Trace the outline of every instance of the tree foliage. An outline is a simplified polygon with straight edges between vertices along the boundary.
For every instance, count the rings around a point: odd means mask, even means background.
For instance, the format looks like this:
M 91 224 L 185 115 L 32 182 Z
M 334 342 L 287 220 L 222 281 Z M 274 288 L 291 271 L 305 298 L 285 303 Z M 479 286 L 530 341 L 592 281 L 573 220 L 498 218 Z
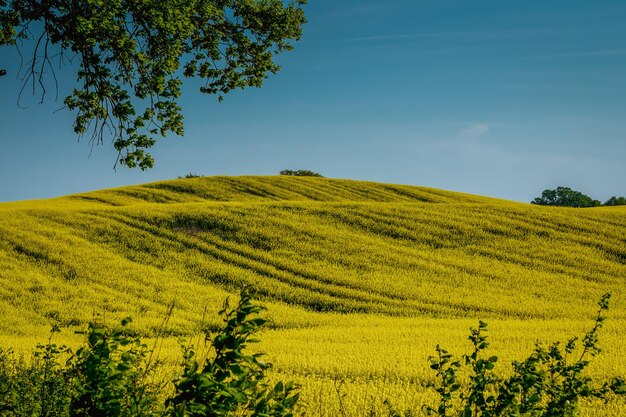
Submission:
M 169 1 L 147 0 L 0 0 L 0 46 L 24 44 L 35 45 L 24 62 L 23 87 L 41 91 L 41 100 L 46 96 L 45 75 L 50 73 L 56 81 L 55 67 L 77 61 L 77 86 L 64 100 L 65 107 L 75 112 L 74 131 L 81 135 L 91 131 L 91 145 L 103 143 L 104 138 L 110 136 L 118 153 L 117 161 L 129 167 L 150 168 L 154 162 L 147 150 L 155 144 L 156 138 L 171 133 L 183 135 L 183 117 L 178 102 L 181 92 L 182 77 L 196 77 L 204 80 L 200 92 L 217 95 L 218 100 L 235 88 L 260 87 L 267 76 L 280 70 L 273 57 L 278 53 L 292 49 L 291 41 L 300 39 L 302 26 L 305 21 L 302 7 L 306 0 L 181 0 Z
M 300 176 L 323 177 L 322 175 L 316 172 L 310 171 L 312 170 L 283 170 L 278 174 L 285 176 Z
M 626 205 L 626 197 L 622 196 L 618 197 L 613 196 L 607 200 L 603 205 L 606 206 L 611 206 Z
M 547 189 L 543 191 L 541 196 L 534 199 L 530 204 L 555 206 L 578 207 L 595 207 L 601 205 L 600 201 L 592 199 L 592 198 L 580 192 L 571 189 L 567 187 L 557 187 L 555 190 Z

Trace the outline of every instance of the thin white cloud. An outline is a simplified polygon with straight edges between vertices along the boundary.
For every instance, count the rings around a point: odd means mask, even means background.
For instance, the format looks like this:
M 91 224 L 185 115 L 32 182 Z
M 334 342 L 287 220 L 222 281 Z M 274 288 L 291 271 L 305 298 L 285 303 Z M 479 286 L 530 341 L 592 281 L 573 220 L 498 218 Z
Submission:
M 449 37 L 468 37 L 468 36 L 480 38 L 501 38 L 504 36 L 511 37 L 509 36 L 518 37 L 539 36 L 546 33 L 550 33 L 562 30 L 559 28 L 549 28 L 539 27 L 537 28 L 514 29 L 496 30 L 474 30 L 434 32 L 421 32 L 398 34 L 383 34 L 366 36 L 349 38 L 341 40 L 343 42 L 361 42 L 374 41 L 395 40 L 424 38 Z
M 367 41 L 390 40 L 412 39 L 417 38 L 440 37 L 454 36 L 476 34 L 485 32 L 467 31 L 459 31 L 455 32 L 434 32 L 430 33 L 426 32 L 418 33 L 398 34 L 377 35 L 349 38 L 341 41 L 348 42 L 363 42 Z
M 379 4 L 365 3 L 356 6 L 338 10 L 328 13 L 323 17 L 333 19 L 351 17 L 359 15 L 364 15 L 377 13 L 381 10 L 383 6 Z
M 475 123 L 468 127 L 459 131 L 456 135 L 458 139 L 469 141 L 475 140 L 483 136 L 488 133 L 492 129 L 488 123 Z
M 626 55 L 626 48 L 622 48 L 618 49 L 610 49 L 590 51 L 586 51 L 566 53 L 561 53 L 542 55 L 534 56 L 530 59 L 547 59 L 570 58 L 576 58 L 599 57 L 606 57 L 615 56 Z

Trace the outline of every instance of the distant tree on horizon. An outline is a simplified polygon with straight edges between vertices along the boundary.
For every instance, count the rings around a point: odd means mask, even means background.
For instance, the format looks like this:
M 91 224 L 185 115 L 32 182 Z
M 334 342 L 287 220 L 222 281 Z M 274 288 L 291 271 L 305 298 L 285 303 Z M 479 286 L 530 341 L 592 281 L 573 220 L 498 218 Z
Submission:
M 606 206 L 613 206 L 626 205 L 626 197 L 622 196 L 619 197 L 613 196 L 607 200 L 603 205 Z
M 319 177 L 323 178 L 323 175 L 320 174 L 316 172 L 309 170 L 283 170 L 278 174 L 285 176 L 302 176 Z
M 555 190 L 549 189 L 544 190 L 541 196 L 534 199 L 530 204 L 541 205 L 554 206 L 575 207 L 579 208 L 588 207 L 596 207 L 601 205 L 601 202 L 590 197 L 578 191 L 573 190 L 568 187 L 563 187 L 559 186 Z
M 190 172 L 184 176 L 179 176 L 176 178 L 181 179 L 187 179 L 198 178 L 202 177 L 202 175 L 198 175 Z

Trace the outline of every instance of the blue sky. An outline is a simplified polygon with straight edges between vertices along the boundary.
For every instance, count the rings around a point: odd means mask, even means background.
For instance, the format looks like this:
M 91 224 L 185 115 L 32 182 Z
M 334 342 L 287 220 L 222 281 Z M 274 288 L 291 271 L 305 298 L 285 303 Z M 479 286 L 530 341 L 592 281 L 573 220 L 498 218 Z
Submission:
M 143 172 L 120 167 L 114 172 L 115 153 L 110 143 L 90 149 L 86 137 L 79 141 L 72 131 L 72 113 L 54 110 L 62 106 L 51 97 L 41 106 L 35 98 L 25 97 L 26 111 L 15 105 L 20 85 L 15 78 L 19 55 L 10 47 L 0 48 L 0 67 L 10 71 L 0 82 L 0 201 L 50 197 L 96 189 L 168 179 L 189 173 L 208 175 L 273 175 L 284 169 L 311 169 L 327 176 L 428 186 L 529 202 L 544 189 L 566 185 L 604 201 L 612 195 L 626 195 L 626 1 L 527 0 L 399 0 L 355 1 L 311 0 L 305 11 L 309 21 L 295 50 L 278 57 L 283 69 L 261 88 L 232 93 L 221 103 L 197 92 L 192 81 L 181 102 L 185 110 L 186 136 L 163 139 L 154 147 L 155 169 Z M 61 92 L 70 89 L 72 76 L 61 77 Z

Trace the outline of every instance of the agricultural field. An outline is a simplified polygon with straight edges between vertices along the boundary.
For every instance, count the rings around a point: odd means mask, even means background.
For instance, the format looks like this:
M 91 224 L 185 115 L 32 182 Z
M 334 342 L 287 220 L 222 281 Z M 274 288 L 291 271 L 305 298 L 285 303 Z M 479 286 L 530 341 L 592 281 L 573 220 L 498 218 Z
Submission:
M 274 365 L 273 376 L 301 383 L 306 416 L 364 416 L 373 411 L 383 415 L 388 400 L 395 408 L 418 410 L 435 399 L 427 358 L 438 344 L 459 355 L 468 350 L 467 332 L 481 320 L 489 322 L 490 351 L 501 358 L 498 367 L 506 374 L 509 362 L 528 356 L 537 340 L 560 341 L 582 335 L 593 323 L 597 300 L 606 292 L 613 293 L 609 318 L 601 334 L 602 353 L 588 371 L 594 379 L 626 374 L 626 207 L 574 209 L 537 206 L 420 187 L 320 178 L 272 177 L 202 177 L 161 182 L 73 195 L 54 199 L 0 204 L 0 346 L 26 352 L 47 338 L 51 323 L 59 322 L 65 329 L 55 339 L 60 343 L 76 344 L 81 338 L 73 333 L 97 315 L 112 323 L 130 314 L 135 332 L 148 339 L 157 333 L 170 304 L 176 307 L 165 329 L 164 358 L 178 355 L 177 338 L 194 339 L 202 329 L 219 325 L 218 311 L 225 299 L 247 284 L 255 288 L 272 321 L 257 346 Z M 623 416 L 626 404 L 615 399 L 607 404 L 589 403 L 584 406 L 582 416 Z

